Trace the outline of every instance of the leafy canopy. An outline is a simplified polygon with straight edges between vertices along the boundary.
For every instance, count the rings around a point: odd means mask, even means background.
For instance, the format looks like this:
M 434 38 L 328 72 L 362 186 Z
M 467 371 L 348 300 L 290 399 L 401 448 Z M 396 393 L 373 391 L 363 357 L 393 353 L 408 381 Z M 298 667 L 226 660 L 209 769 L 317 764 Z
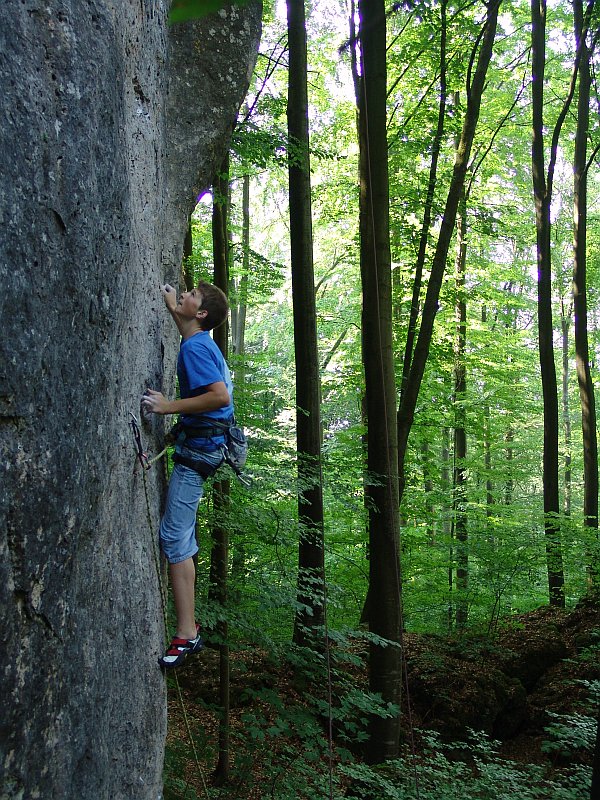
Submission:
M 247 5 L 248 0 L 229 0 L 229 3 L 224 0 L 173 0 L 169 15 L 169 24 L 201 18 L 210 14 L 218 11 L 227 4 L 233 3 L 235 5 L 243 6 Z

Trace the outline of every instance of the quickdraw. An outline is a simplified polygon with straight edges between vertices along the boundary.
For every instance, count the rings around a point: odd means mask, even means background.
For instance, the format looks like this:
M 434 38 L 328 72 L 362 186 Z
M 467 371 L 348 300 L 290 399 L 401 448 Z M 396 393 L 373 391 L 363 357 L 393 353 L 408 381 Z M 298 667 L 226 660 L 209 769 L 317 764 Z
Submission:
M 141 431 L 139 423 L 133 412 L 130 412 L 130 418 L 129 425 L 132 431 L 135 443 L 137 457 L 143 469 L 146 470 L 150 468 L 148 454 L 144 452 L 141 439 Z
M 157 455 L 152 458 L 149 457 L 149 454 L 144 451 L 141 439 L 141 430 L 139 422 L 133 412 L 130 412 L 130 418 L 129 425 L 132 431 L 135 443 L 137 457 L 141 465 L 144 470 L 149 470 L 153 463 L 160 459 L 167 451 L 168 447 L 166 447 Z

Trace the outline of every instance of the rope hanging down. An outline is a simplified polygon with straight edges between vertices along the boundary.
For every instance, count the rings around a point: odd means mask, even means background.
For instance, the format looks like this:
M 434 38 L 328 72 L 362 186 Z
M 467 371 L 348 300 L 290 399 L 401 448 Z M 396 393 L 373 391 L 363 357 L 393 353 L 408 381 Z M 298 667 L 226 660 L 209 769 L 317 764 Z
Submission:
M 152 464 L 162 457 L 167 452 L 167 446 L 156 456 L 150 459 L 144 450 L 141 439 L 141 431 L 139 422 L 131 411 L 129 425 L 133 434 L 137 458 L 142 468 L 142 476 L 146 507 L 147 521 L 153 544 L 152 549 L 159 588 L 160 592 L 165 639 L 168 640 L 169 631 L 167 598 L 160 567 L 160 557 L 158 551 L 158 537 L 153 526 L 146 475 Z M 192 733 L 190 724 L 177 674 L 174 676 L 180 706 L 184 722 L 197 770 L 200 777 L 205 795 L 208 800 L 209 792 Z M 185 787 L 185 796 L 187 797 L 189 782 L 188 778 Z

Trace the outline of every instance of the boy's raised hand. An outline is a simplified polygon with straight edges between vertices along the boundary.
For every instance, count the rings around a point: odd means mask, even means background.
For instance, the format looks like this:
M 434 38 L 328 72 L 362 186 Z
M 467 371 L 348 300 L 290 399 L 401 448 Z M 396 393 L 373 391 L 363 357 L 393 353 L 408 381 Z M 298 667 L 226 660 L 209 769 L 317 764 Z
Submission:
M 175 289 L 169 284 L 165 284 L 160 286 L 166 306 L 170 311 L 174 311 L 176 307 L 177 303 L 177 294 Z
M 177 300 L 177 290 L 168 283 L 160 286 L 161 292 L 163 296 L 165 304 L 181 335 L 185 335 L 185 330 L 182 322 L 182 318 L 179 312 L 179 308 Z

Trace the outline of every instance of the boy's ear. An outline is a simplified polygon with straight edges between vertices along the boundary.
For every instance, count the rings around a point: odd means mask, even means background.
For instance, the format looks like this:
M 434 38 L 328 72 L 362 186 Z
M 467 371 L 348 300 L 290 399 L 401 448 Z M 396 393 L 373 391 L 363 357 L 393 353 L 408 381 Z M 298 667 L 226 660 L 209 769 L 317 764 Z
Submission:
M 200 308 L 196 313 L 196 318 L 201 320 L 205 318 L 207 315 L 207 311 L 208 310 Z

